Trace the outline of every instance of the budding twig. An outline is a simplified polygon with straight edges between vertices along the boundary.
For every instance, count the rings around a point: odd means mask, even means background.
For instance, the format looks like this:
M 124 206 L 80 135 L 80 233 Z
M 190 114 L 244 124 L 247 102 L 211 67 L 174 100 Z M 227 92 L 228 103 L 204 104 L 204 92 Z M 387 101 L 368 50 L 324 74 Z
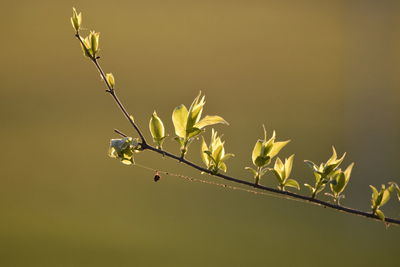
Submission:
M 327 207 L 342 212 L 357 215 L 376 220 L 382 221 L 376 214 L 342 206 L 317 199 L 313 196 L 310 197 L 290 192 L 261 185 L 257 183 L 250 182 L 226 175 L 214 172 L 213 171 L 202 167 L 184 158 L 182 155 L 178 156 L 159 148 L 154 147 L 148 144 L 140 129 L 129 114 L 118 97 L 114 89 L 108 81 L 105 74 L 98 61 L 98 57 L 90 54 L 78 32 L 77 32 L 75 36 L 82 45 L 91 61 L 93 62 L 100 74 L 107 88 L 106 92 L 110 94 L 123 114 L 140 137 L 141 141 L 140 145 L 142 150 L 150 150 L 169 158 L 174 159 L 182 163 L 200 171 L 225 180 L 257 189 L 273 193 L 285 198 L 289 198 L 295 200 L 300 200 L 323 207 Z M 387 224 L 391 224 L 400 225 L 400 220 L 386 217 L 384 220 Z M 117 129 L 113 130 L 118 134 L 124 137 L 128 136 Z

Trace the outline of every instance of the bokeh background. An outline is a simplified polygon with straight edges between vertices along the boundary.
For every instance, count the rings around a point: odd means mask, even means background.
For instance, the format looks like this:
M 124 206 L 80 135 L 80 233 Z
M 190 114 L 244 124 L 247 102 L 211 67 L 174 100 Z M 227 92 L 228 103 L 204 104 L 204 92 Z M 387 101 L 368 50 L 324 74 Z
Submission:
M 228 162 L 229 174 L 251 180 L 244 167 L 251 164 L 250 154 L 256 140 L 262 136 L 262 123 L 270 132 L 275 129 L 280 140 L 291 139 L 291 143 L 282 151 L 281 157 L 296 153 L 293 176 L 303 183 L 313 181 L 310 171 L 302 160 L 324 161 L 330 156 L 332 144 L 341 152 L 349 152 L 344 165 L 355 162 L 355 168 L 343 204 L 365 210 L 369 210 L 371 193 L 368 185 L 399 181 L 400 112 L 400 1 L 84 1 L 37 1 L 2 2 L 1 74 L 0 107 L 1 124 L 0 213 L 0 266 L 268 266 L 394 266 L 397 262 L 400 227 L 385 228 L 381 223 L 290 200 L 256 195 L 164 176 L 158 184 L 153 182 L 154 173 L 135 167 L 128 167 L 106 156 L 109 140 L 114 137 L 113 128 L 133 132 L 108 95 L 94 67 L 82 54 L 69 21 L 72 6 L 83 12 L 83 26 L 101 32 L 101 61 L 106 72 L 114 72 L 120 97 L 149 137 L 148 121 L 154 108 L 164 121 L 171 138 L 165 143 L 168 150 L 178 153 L 178 146 L 173 139 L 171 113 L 174 107 L 182 103 L 189 105 L 200 89 L 208 96 L 205 113 L 222 115 L 232 125 L 215 127 L 224 135 L 228 151 L 237 155 Z M 147 151 L 137 156 L 136 162 L 158 169 L 214 180 L 173 161 Z M 388 216 L 400 218 L 400 204 L 393 199 L 384 209 Z M 192 145 L 188 158 L 200 164 L 198 143 Z M 263 184 L 275 186 L 273 176 L 262 179 Z M 204 135 L 209 138 L 210 128 Z

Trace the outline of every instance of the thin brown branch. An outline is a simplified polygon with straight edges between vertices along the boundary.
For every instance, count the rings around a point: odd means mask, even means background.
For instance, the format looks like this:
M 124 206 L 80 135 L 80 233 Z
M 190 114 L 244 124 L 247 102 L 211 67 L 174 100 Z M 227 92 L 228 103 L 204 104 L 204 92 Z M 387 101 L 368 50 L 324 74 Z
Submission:
M 148 144 L 143 147 L 144 150 L 147 149 L 160 154 L 167 157 L 174 159 L 185 164 L 202 172 L 236 183 L 248 186 L 265 191 L 271 192 L 291 199 L 295 199 L 300 200 L 314 204 L 319 206 L 331 208 L 339 211 L 352 214 L 369 218 L 381 221 L 377 216 L 371 213 L 335 204 L 317 199 L 312 196 L 311 197 L 298 194 L 269 187 L 239 179 L 226 175 L 218 173 L 216 174 L 211 171 L 196 164 L 186 159 L 183 159 L 179 156 L 170 153 L 164 150 L 156 148 Z M 395 219 L 386 217 L 384 222 L 388 223 L 400 225 L 400 220 Z M 126 137 L 125 134 L 118 130 L 113 130 L 122 136 Z
M 137 125 L 127 111 L 117 96 L 114 89 L 107 81 L 105 74 L 100 65 L 97 57 L 89 57 L 90 59 L 95 65 L 108 89 L 106 90 L 113 98 L 124 115 L 128 120 L 140 137 L 142 142 L 141 145 L 143 151 L 147 149 L 162 155 L 176 160 L 202 172 L 215 176 L 234 183 L 240 184 L 261 190 L 271 192 L 286 198 L 301 200 L 306 202 L 324 207 L 327 207 L 342 212 L 361 216 L 372 219 L 381 221 L 381 219 L 371 212 L 367 212 L 334 204 L 311 197 L 298 194 L 269 187 L 239 179 L 234 177 L 218 173 L 215 173 L 192 162 L 180 156 L 175 155 L 166 151 L 152 146 L 147 143 L 145 138 Z M 400 225 L 400 220 L 386 217 L 384 222 L 390 224 Z M 80 42 L 86 51 L 88 52 L 78 33 L 75 36 Z M 118 130 L 113 130 L 122 136 L 126 137 L 127 135 Z

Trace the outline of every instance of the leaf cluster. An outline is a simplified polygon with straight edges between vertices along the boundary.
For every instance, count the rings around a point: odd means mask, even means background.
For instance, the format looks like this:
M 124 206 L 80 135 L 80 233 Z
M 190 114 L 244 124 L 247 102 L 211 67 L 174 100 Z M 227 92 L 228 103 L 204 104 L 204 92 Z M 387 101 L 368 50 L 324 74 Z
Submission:
M 227 172 L 227 166 L 224 162 L 235 155 L 231 153 L 225 153 L 224 142 L 221 141 L 221 138 L 214 129 L 212 129 L 211 140 L 209 145 L 207 145 L 203 137 L 202 139 L 201 150 L 201 158 L 203 162 L 211 172 L 216 173 L 220 170 Z
M 331 189 L 336 202 L 339 198 L 340 193 L 342 193 L 346 186 L 350 178 L 352 168 L 352 164 L 343 172 L 338 168 L 344 159 L 346 154 L 345 152 L 340 158 L 337 157 L 337 153 L 334 147 L 332 147 L 333 152 L 331 157 L 324 163 L 318 165 L 311 161 L 305 159 L 305 163 L 312 169 L 314 175 L 315 181 L 314 186 L 307 184 L 303 184 L 310 189 L 313 198 L 315 198 L 317 194 L 324 190 L 327 184 L 330 183 L 333 185 Z
M 274 130 L 271 137 L 267 139 L 267 132 L 263 124 L 264 137 L 263 139 L 259 139 L 256 143 L 253 149 L 252 154 L 252 161 L 256 169 L 249 167 L 244 168 L 250 171 L 254 176 L 256 185 L 258 184 L 262 176 L 269 170 L 267 167 L 270 163 L 273 158 L 279 153 L 281 149 L 287 145 L 291 140 L 283 141 L 275 141 L 276 137 L 276 133 Z
M 289 179 L 293 165 L 294 155 L 292 155 L 288 158 L 285 158 L 284 164 L 282 161 L 279 157 L 276 159 L 274 167 L 270 169 L 274 174 L 278 181 L 279 185 L 278 187 L 282 190 L 285 191 L 285 187 L 293 187 L 299 190 L 300 190 L 300 186 L 298 182 L 294 179 Z
M 375 187 L 371 185 L 370 186 L 370 187 L 372 191 L 371 201 L 371 205 L 372 213 L 379 217 L 380 219 L 384 221 L 385 220 L 385 216 L 382 210 L 381 209 L 382 206 L 386 204 L 389 200 L 392 192 L 396 190 L 398 199 L 400 202 L 400 189 L 397 183 L 391 182 L 387 187 L 383 184 L 381 185 L 381 189 L 379 190 Z
M 201 96 L 201 91 L 198 96 L 194 100 L 188 110 L 184 104 L 177 106 L 174 110 L 172 115 L 172 119 L 175 129 L 176 136 L 175 140 L 180 144 L 181 156 L 183 158 L 187 151 L 188 146 L 194 139 L 196 137 L 202 133 L 203 128 L 210 125 L 219 124 L 228 124 L 222 117 L 218 116 L 210 116 L 208 115 L 203 118 L 201 118 L 203 110 L 205 103 L 205 96 Z
M 110 146 L 108 154 L 111 158 L 115 158 L 120 160 L 123 164 L 129 165 L 134 164 L 134 158 L 133 156 L 135 152 L 139 152 L 140 150 L 140 146 L 139 141 L 137 138 L 125 137 L 121 139 L 111 139 L 110 144 Z

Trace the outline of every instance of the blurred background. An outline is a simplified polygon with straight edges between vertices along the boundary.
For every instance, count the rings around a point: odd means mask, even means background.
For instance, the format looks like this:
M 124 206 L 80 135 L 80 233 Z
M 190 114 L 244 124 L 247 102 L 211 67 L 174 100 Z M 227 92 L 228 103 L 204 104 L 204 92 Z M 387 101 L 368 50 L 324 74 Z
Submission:
M 283 157 L 296 153 L 293 177 L 304 183 L 313 183 L 312 174 L 302 160 L 325 161 L 331 156 L 331 146 L 335 145 L 339 153 L 349 152 L 343 165 L 356 164 L 342 204 L 364 210 L 370 210 L 370 184 L 377 186 L 390 181 L 399 181 L 400 112 L 400 1 L 75 1 L 37 1 L 2 2 L 3 13 L 0 19 L 3 26 L 0 103 L 2 155 L 0 173 L 0 266 L 355 266 L 394 266 L 400 227 L 385 228 L 382 223 L 294 201 L 230 190 L 166 176 L 158 183 L 153 182 L 154 173 L 135 167 L 123 165 L 107 156 L 109 139 L 114 138 L 113 128 L 134 134 L 105 89 L 95 68 L 82 54 L 69 20 L 72 6 L 83 12 L 83 27 L 100 31 L 101 62 L 105 70 L 115 75 L 119 96 L 149 138 L 148 121 L 154 109 L 163 120 L 170 136 L 165 145 L 167 150 L 178 154 L 171 118 L 173 108 L 183 102 L 188 106 L 201 89 L 206 95 L 205 114 L 223 116 L 231 125 L 215 127 L 224 135 L 227 151 L 237 155 L 228 162 L 228 174 L 247 180 L 253 179 L 243 168 L 251 165 L 251 152 L 256 140 L 262 137 L 262 123 L 270 133 L 275 129 L 279 140 L 293 140 L 279 155 Z M 154 168 L 216 181 L 173 161 L 147 151 L 136 156 L 137 162 Z M 400 204 L 393 198 L 383 209 L 387 216 L 400 218 Z M 200 164 L 198 142 L 190 146 L 188 158 Z M 269 175 L 262 179 L 262 184 L 276 186 L 275 178 Z M 204 135 L 209 140 L 210 127 Z M 300 193 L 310 194 L 304 187 Z

